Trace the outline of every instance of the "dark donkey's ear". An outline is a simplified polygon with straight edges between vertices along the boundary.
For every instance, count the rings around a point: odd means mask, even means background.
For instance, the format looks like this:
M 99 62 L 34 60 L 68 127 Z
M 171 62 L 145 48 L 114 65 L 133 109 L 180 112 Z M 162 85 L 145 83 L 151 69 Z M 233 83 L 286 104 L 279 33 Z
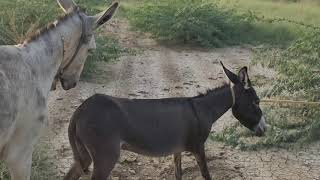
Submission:
M 112 4 L 107 10 L 92 17 L 93 18 L 95 22 L 95 26 L 94 29 L 99 27 L 111 19 L 115 13 L 119 5 L 119 4 L 120 3 L 116 2 Z
M 73 0 L 57 0 L 58 3 L 63 10 L 65 12 L 71 11 L 70 10 L 75 8 L 77 6 L 74 2 Z
M 233 84 L 239 84 L 240 82 L 238 76 L 226 68 L 220 60 L 220 62 L 221 64 L 225 73 L 229 79 Z
M 247 68 L 246 66 L 242 68 L 241 68 L 239 72 L 239 77 L 240 81 L 244 86 L 246 89 L 250 87 L 251 87 L 251 83 L 249 79 L 249 77 L 247 72 Z

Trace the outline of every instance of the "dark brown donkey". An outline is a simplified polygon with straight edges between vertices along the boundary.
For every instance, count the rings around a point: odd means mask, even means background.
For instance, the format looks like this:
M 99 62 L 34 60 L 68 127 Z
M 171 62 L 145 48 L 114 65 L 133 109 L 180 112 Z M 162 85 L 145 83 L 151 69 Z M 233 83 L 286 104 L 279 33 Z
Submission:
M 204 148 L 204 144 L 210 132 L 212 124 L 229 109 L 232 108 L 233 115 L 245 126 L 254 132 L 259 136 L 263 135 L 266 130 L 265 122 L 259 104 L 259 100 L 252 86 L 247 73 L 247 68 L 243 67 L 239 72 L 238 76 L 227 69 L 221 63 L 228 78 L 233 82 L 234 86 L 226 85 L 209 91 L 205 94 L 194 97 L 166 98 L 167 99 L 132 99 L 118 98 L 100 94 L 96 94 L 89 98 L 76 110 L 71 119 L 69 127 L 69 139 L 74 155 L 74 163 L 64 180 L 71 180 L 78 179 L 93 161 L 94 165 L 92 180 L 104 180 L 108 177 L 119 157 L 121 148 L 127 150 L 142 154 L 154 156 L 162 156 L 174 154 L 175 172 L 176 179 L 180 180 L 182 175 L 181 168 L 181 152 L 186 151 L 193 153 L 200 168 L 203 177 L 207 180 L 211 179 L 207 166 Z

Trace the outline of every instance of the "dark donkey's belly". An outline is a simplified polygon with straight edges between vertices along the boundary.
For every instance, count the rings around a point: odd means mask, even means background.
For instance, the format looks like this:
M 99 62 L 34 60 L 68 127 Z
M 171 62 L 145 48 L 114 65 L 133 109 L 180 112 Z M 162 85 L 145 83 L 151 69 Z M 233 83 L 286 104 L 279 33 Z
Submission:
M 141 102 L 131 104 L 127 109 L 128 115 L 127 127 L 123 134 L 122 140 L 123 145 L 123 149 L 127 149 L 143 154 L 158 156 L 166 155 L 178 152 L 184 151 L 192 133 L 193 119 L 192 114 L 187 103 L 182 104 L 170 103 L 152 103 L 144 102 L 143 107 Z

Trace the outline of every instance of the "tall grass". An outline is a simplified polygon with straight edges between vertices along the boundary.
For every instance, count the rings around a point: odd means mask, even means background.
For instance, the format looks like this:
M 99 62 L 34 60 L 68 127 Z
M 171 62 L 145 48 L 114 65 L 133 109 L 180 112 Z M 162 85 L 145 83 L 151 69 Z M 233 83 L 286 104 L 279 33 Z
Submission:
M 61 11 L 59 11 L 58 7 L 54 1 L 48 0 L 38 1 L 34 0 L 26 1 L 20 1 L 16 0 L 14 1 L 6 0 L 2 0 L 0 3 L 0 44 L 15 44 L 21 42 L 26 36 L 42 26 L 56 18 Z
M 306 23 L 311 24 L 320 25 L 320 19 L 317 17 L 320 17 L 320 10 L 319 12 L 320 5 L 320 1 L 314 0 L 315 1 L 309 0 L 301 0 L 296 3 L 290 3 L 290 0 L 221 0 L 221 6 L 228 8 L 234 8 L 241 12 L 253 11 L 259 15 L 263 16 L 267 18 L 274 18 L 279 17 Z M 290 26 L 290 24 L 285 24 L 292 28 L 296 26 Z

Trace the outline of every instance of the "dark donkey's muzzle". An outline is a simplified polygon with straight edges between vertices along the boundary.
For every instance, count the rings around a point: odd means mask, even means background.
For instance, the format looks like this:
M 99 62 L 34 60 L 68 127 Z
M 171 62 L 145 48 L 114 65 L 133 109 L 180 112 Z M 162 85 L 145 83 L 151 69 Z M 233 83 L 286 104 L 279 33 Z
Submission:
M 261 118 L 258 124 L 254 127 L 254 131 L 256 136 L 263 136 L 265 133 L 267 129 L 267 128 L 264 116 L 261 116 Z

